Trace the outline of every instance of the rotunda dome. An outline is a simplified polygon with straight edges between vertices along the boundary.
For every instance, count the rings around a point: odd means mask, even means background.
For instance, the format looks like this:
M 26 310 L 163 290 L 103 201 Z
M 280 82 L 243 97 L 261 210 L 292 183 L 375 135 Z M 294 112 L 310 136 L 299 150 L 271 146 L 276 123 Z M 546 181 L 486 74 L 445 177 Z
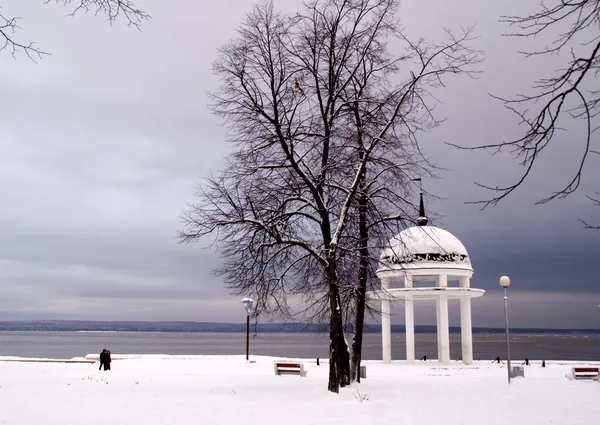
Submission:
M 381 269 L 398 268 L 414 269 L 419 268 L 459 268 L 473 271 L 467 250 L 457 237 L 445 230 L 434 226 L 424 225 L 408 228 L 404 230 L 390 240 L 388 246 L 382 252 L 380 258 L 380 265 Z

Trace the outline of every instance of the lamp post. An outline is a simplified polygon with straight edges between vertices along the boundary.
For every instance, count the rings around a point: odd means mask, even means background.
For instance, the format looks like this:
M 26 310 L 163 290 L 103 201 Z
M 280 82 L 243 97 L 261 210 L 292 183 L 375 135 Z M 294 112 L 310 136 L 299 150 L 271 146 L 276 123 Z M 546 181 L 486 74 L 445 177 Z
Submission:
M 250 316 L 252 311 L 253 303 L 254 301 L 251 299 L 246 297 L 240 301 L 243 303 L 247 313 L 246 328 L 246 359 L 248 362 L 249 358 L 249 343 L 250 321 Z
M 508 381 L 510 385 L 511 375 L 511 366 L 510 343 L 509 333 L 508 316 L 508 303 L 507 290 L 510 285 L 510 278 L 507 276 L 502 276 L 499 281 L 500 285 L 504 288 L 504 301 L 505 321 L 506 339 L 507 359 Z

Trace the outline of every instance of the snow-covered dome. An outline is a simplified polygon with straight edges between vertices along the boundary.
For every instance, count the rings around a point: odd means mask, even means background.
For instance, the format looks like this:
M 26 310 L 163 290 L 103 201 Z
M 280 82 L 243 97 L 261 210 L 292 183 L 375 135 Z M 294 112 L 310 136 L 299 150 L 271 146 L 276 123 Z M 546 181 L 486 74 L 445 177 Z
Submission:
M 404 230 L 390 240 L 389 245 L 382 252 L 380 258 L 380 270 L 401 268 L 408 269 L 420 269 L 443 268 L 473 270 L 470 261 L 468 253 L 464 245 L 452 234 L 444 229 L 427 225 L 419 225 Z

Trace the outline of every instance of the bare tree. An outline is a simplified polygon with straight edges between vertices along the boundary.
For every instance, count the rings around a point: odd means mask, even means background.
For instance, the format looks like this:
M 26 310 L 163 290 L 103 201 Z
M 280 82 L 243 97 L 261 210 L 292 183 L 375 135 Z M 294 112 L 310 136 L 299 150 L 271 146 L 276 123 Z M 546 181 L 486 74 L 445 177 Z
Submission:
M 141 23 L 151 17 L 142 10 L 138 8 L 132 0 L 44 0 L 44 3 L 55 3 L 63 6 L 69 8 L 68 16 L 73 16 L 78 13 L 93 13 L 96 15 L 104 15 L 111 24 L 119 18 L 123 18 L 130 25 L 140 29 Z M 21 41 L 15 37 L 16 30 L 20 29 L 19 21 L 23 18 L 3 15 L 0 11 L 0 51 L 5 50 L 9 51 L 14 58 L 19 53 L 23 53 L 34 61 L 41 58 L 49 53 L 42 50 L 32 41 Z
M 353 274 L 354 285 L 348 284 L 351 289 L 342 296 L 352 301 L 349 307 L 352 319 L 353 337 L 351 353 L 351 380 L 361 381 L 359 372 L 362 355 L 363 330 L 366 310 L 369 308 L 366 295 L 371 283 L 377 281 L 374 271 L 377 267 L 379 251 L 387 244 L 390 235 L 397 233 L 412 215 L 408 210 L 415 210 L 410 201 L 410 173 L 427 172 L 418 165 L 421 156 L 410 139 L 406 137 L 406 129 L 399 119 L 399 125 L 394 127 L 384 143 L 386 147 L 373 152 L 368 165 L 359 177 L 358 188 L 348 219 L 346 239 L 342 245 L 346 247 L 348 255 L 346 275 Z M 373 88 L 377 86 L 376 82 L 370 80 L 370 72 L 374 69 L 385 69 L 389 72 L 397 71 L 395 63 L 385 63 L 386 61 L 371 57 L 369 65 L 355 75 L 354 79 L 347 104 L 349 121 L 347 125 L 350 150 L 347 160 L 350 164 L 364 161 L 365 148 L 387 122 L 390 113 L 386 108 L 397 103 L 389 98 L 378 98 Z M 411 112 L 407 102 L 400 117 L 408 121 Z M 348 174 L 346 184 L 336 184 L 342 193 L 354 176 Z M 353 170 L 349 163 L 344 169 Z M 378 228 L 386 229 L 377 233 Z M 348 273 L 352 269 L 356 273 Z M 426 106 L 421 104 L 418 109 Z M 381 90 L 388 95 L 387 90 Z M 338 175 L 344 175 L 342 170 Z
M 461 149 L 475 150 L 486 149 L 496 152 L 509 149 L 525 170 L 514 183 L 506 186 L 492 186 L 476 183 L 481 187 L 493 191 L 494 195 L 489 199 L 470 203 L 482 204 L 483 208 L 496 204 L 523 184 L 541 158 L 542 153 L 551 142 L 559 136 L 561 127 L 570 120 L 581 123 L 583 135 L 573 148 L 582 151 L 577 166 L 571 171 L 564 184 L 555 191 L 537 202 L 538 204 L 565 197 L 577 190 L 580 184 L 583 170 L 590 160 L 590 155 L 600 153 L 593 146 L 598 143 L 593 137 L 598 125 L 598 117 L 600 113 L 600 92 L 597 88 L 596 79 L 600 70 L 600 0 L 555 0 L 542 3 L 539 11 L 527 16 L 505 16 L 502 21 L 518 29 L 509 36 L 536 39 L 548 36 L 552 41 L 539 51 L 523 52 L 526 57 L 552 56 L 564 54 L 565 66 L 553 75 L 539 79 L 534 86 L 532 94 L 519 95 L 516 99 L 506 99 L 498 97 L 508 109 L 517 114 L 526 130 L 518 139 L 473 147 L 455 146 Z
M 432 110 L 426 106 L 426 87 L 440 85 L 444 75 L 469 73 L 478 53 L 468 47 L 469 30 L 437 47 L 422 40 L 413 44 L 403 36 L 395 17 L 397 0 L 327 0 L 307 2 L 299 15 L 289 16 L 276 12 L 269 1 L 255 7 L 242 24 L 237 38 L 222 48 L 213 68 L 221 80 L 219 89 L 213 96 L 212 111 L 226 120 L 230 140 L 237 148 L 224 171 L 206 180 L 198 192 L 198 202 L 182 213 L 185 226 L 179 237 L 185 242 L 194 242 L 212 234 L 225 263 L 220 269 L 226 284 L 235 291 L 252 292 L 270 313 L 292 314 L 290 304 L 299 297 L 308 306 L 303 310 L 319 313 L 329 321 L 330 342 L 328 390 L 335 392 L 350 383 L 350 354 L 344 331 L 350 299 L 344 295 L 357 289 L 347 278 L 357 240 L 365 240 L 352 235 L 353 219 L 361 187 L 378 181 L 368 193 L 367 205 L 376 205 L 387 212 L 399 197 L 383 205 L 370 201 L 385 196 L 387 172 L 383 160 L 389 157 L 396 174 L 404 162 L 393 163 L 401 155 L 393 153 L 413 137 L 415 128 L 410 126 Z M 393 39 L 404 43 L 403 55 L 393 56 L 387 50 L 388 42 Z M 354 123 L 358 103 L 358 114 L 367 125 L 361 126 L 362 136 L 357 138 L 358 127 Z M 373 222 L 385 223 L 388 217 L 380 215 Z M 397 68 L 401 62 L 407 69 Z
M 413 43 L 404 37 L 401 31 L 396 34 L 408 45 L 405 54 L 398 57 L 390 57 L 385 48 L 374 49 L 365 55 L 360 68 L 352 73 L 352 80 L 345 90 L 345 100 L 349 145 L 353 147 L 347 161 L 358 163 L 364 160 L 366 148 L 388 124 L 396 105 L 402 105 L 397 121 L 389 128 L 389 134 L 370 155 L 370 159 L 363 173 L 359 175 L 358 188 L 354 204 L 356 215 L 349 223 L 356 223 L 356 228 L 349 235 L 350 239 L 356 237 L 353 259 L 358 266 L 355 285 L 353 289 L 354 309 L 351 378 L 360 382 L 360 368 L 365 310 L 372 310 L 366 302 L 366 293 L 370 286 L 368 282 L 378 282 L 375 274 L 381 249 L 387 246 L 390 235 L 397 233 L 410 223 L 416 209 L 411 201 L 414 177 L 428 175 L 435 167 L 422 155 L 417 138 L 418 134 L 436 127 L 441 123 L 434 116 L 433 109 L 435 105 L 428 91 L 443 86 L 439 76 L 458 64 L 461 72 L 466 70 L 465 64 L 474 64 L 477 60 L 477 51 L 463 50 L 462 55 L 448 56 L 449 61 L 444 63 L 445 69 L 435 78 L 429 79 L 428 72 L 433 70 L 428 62 L 439 54 L 445 55 L 457 40 L 451 37 L 450 43 L 442 45 L 430 45 L 423 40 Z M 410 73 L 401 86 L 391 90 L 386 76 L 398 74 L 404 68 L 410 69 Z M 350 175 L 346 184 L 337 184 L 338 188 L 349 187 L 349 181 L 355 177 Z M 419 80 L 408 92 L 406 88 L 412 80 Z M 470 29 L 463 36 L 467 37 Z

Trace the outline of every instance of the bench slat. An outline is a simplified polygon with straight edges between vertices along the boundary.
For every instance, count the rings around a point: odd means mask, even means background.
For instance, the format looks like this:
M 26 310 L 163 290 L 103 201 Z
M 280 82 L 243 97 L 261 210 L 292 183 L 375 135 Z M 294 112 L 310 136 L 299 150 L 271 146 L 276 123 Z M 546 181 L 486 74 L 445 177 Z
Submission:
M 295 375 L 305 376 L 307 374 L 304 370 L 303 364 L 297 363 L 293 363 L 275 362 L 274 365 L 276 375 L 280 375 L 284 374 Z
M 600 374 L 599 371 L 600 369 L 596 367 L 574 367 L 572 369 L 573 379 L 594 379 L 598 378 Z
M 599 368 L 591 368 L 575 367 L 577 368 L 573 368 L 574 372 L 579 373 L 599 373 Z

